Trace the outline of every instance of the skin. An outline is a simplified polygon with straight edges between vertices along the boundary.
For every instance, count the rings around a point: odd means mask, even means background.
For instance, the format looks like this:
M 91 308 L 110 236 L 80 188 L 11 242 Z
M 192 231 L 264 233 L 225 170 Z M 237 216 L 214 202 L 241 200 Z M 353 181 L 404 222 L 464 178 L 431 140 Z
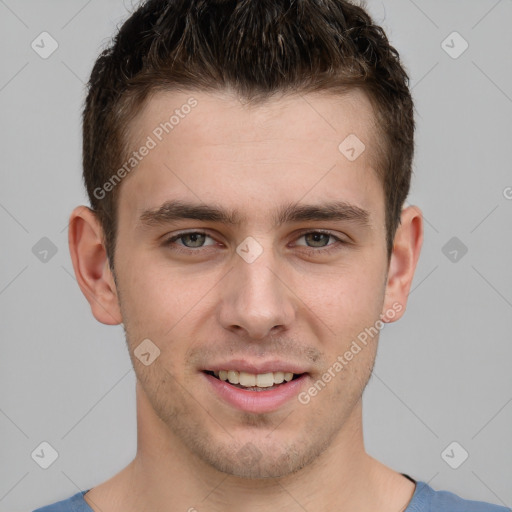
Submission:
M 416 206 L 404 208 L 390 261 L 386 255 L 384 191 L 375 170 L 377 141 L 371 106 L 364 94 L 355 90 L 342 97 L 326 94 L 286 95 L 255 107 L 242 104 L 232 93 L 178 92 L 154 94 L 130 128 L 133 147 L 137 149 L 161 122 L 193 96 L 199 104 L 157 145 L 121 183 L 118 210 L 119 220 L 113 277 L 102 242 L 102 230 L 93 212 L 82 205 L 71 214 L 69 233 L 70 249 L 77 280 L 97 320 L 108 325 L 123 323 L 136 375 L 138 442 L 136 458 L 121 472 L 84 495 L 93 511 L 111 512 L 139 510 L 262 511 L 376 510 L 398 512 L 405 509 L 414 491 L 414 484 L 365 453 L 362 431 L 362 393 L 370 377 L 376 354 L 378 334 L 306 405 L 293 398 L 273 412 L 257 414 L 240 411 L 216 396 L 201 371 L 210 365 L 234 358 L 257 362 L 279 359 L 299 364 L 308 374 L 304 391 L 316 382 L 361 333 L 379 320 L 396 321 L 403 315 L 423 239 L 422 214 Z M 237 210 L 244 220 L 238 225 L 188 219 L 149 225 L 140 220 L 141 214 L 173 199 Z M 321 205 L 331 201 L 344 201 L 368 211 L 368 225 L 348 220 L 310 220 L 274 225 L 273 214 L 281 207 L 292 204 Z M 349 161 L 337 147 L 352 132 L 367 148 L 355 161 Z M 160 349 L 160 356 L 147 367 L 134 355 L 135 348 L 147 337 Z M 251 235 L 264 251 L 254 262 L 248 263 L 235 252 L 238 245 Z M 166 245 L 165 240 L 183 231 L 207 233 L 202 247 L 187 236 Z M 337 238 L 303 236 L 321 229 Z M 318 252 L 325 245 L 330 251 Z

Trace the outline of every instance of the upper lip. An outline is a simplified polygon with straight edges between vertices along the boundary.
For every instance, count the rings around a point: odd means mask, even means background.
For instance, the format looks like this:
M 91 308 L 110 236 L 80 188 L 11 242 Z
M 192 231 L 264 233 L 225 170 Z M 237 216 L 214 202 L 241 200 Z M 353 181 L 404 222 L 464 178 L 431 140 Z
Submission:
M 254 363 L 244 360 L 230 360 L 221 363 L 209 365 L 204 371 L 215 371 L 228 370 L 243 371 L 252 374 L 261 374 L 280 371 L 285 373 L 290 372 L 296 374 L 307 373 L 303 366 L 286 361 L 275 360 L 258 363 L 254 362 Z

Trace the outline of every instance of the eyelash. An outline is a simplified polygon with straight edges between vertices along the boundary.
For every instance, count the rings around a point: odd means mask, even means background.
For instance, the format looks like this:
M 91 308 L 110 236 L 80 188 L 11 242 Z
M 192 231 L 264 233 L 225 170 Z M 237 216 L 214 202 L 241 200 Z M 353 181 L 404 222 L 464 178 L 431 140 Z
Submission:
M 300 246 L 302 251 L 304 251 L 311 255 L 312 254 L 319 255 L 326 255 L 335 250 L 337 250 L 343 245 L 347 245 L 348 243 L 328 231 L 320 230 L 315 230 L 311 231 L 305 231 L 300 233 L 298 237 L 299 238 L 309 234 L 323 234 L 327 235 L 335 240 L 335 243 L 329 245 L 324 247 L 317 248 L 305 246 Z M 213 239 L 209 234 L 203 231 L 189 231 L 187 232 L 183 232 L 166 239 L 163 244 L 165 247 L 170 246 L 179 239 L 187 235 L 196 234 L 208 236 Z M 205 249 L 205 247 L 190 248 L 180 245 L 176 245 L 173 250 L 190 255 L 191 254 L 199 252 L 199 249 Z

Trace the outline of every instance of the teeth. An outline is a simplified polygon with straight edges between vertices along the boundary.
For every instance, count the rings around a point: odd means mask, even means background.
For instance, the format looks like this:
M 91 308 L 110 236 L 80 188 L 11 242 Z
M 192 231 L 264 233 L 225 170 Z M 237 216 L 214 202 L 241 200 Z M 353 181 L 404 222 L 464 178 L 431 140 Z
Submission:
M 239 384 L 239 372 L 233 371 L 231 370 L 227 372 L 227 379 L 228 379 L 230 383 L 237 384 Z
M 260 387 L 262 388 L 271 387 L 275 384 L 280 384 L 285 381 L 288 382 L 292 380 L 294 374 L 291 372 L 271 372 L 263 374 L 252 374 L 242 371 L 239 372 L 234 370 L 223 370 L 213 372 L 220 380 L 229 382 L 232 384 L 238 384 L 245 387 Z
M 277 384 L 279 384 L 283 382 L 284 380 L 284 373 L 282 372 L 274 372 L 274 382 Z
M 240 385 L 247 387 L 252 387 L 256 386 L 256 375 L 247 373 L 247 372 L 243 371 L 239 372 L 239 381 Z
M 270 387 L 274 385 L 274 375 L 271 371 L 270 373 L 260 374 L 259 373 L 256 377 L 256 386 L 261 387 Z

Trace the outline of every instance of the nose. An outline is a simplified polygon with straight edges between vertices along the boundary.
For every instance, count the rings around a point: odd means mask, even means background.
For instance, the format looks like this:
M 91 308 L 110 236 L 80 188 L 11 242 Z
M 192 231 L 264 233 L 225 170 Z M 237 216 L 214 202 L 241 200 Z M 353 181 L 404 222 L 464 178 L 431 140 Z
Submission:
M 234 267 L 223 281 L 218 313 L 220 323 L 226 329 L 250 339 L 260 340 L 288 329 L 292 324 L 296 314 L 295 296 L 283 277 L 279 276 L 279 271 L 283 276 L 283 269 L 275 259 L 271 249 L 267 249 L 251 264 L 236 254 Z

